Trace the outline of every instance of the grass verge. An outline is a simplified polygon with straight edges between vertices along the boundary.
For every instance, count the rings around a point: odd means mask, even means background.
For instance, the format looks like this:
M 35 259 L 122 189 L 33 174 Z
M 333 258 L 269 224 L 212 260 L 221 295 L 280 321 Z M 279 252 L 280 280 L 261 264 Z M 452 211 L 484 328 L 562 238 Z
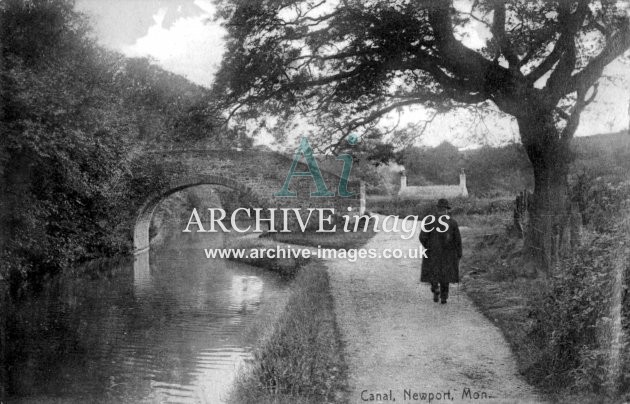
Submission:
M 367 210 L 385 215 L 397 215 L 401 217 L 405 217 L 409 215 L 415 215 L 422 217 L 435 213 L 436 200 L 425 200 L 401 198 L 396 196 L 392 197 L 385 197 L 369 196 L 367 200 Z M 449 202 L 452 207 L 451 213 L 456 216 L 475 215 L 485 215 L 500 212 L 507 212 L 513 210 L 514 198 L 475 198 L 477 197 L 463 198 L 459 197 L 449 199 Z
M 339 331 L 335 319 L 332 296 L 330 290 L 328 274 L 325 266 L 322 262 L 313 261 L 300 270 L 292 285 L 292 291 L 285 310 L 255 351 L 253 363 L 244 369 L 235 386 L 229 399 L 230 403 L 301 403 L 344 402 L 347 390 L 346 371 Z
M 544 289 L 544 280 L 523 277 L 522 267 L 518 265 L 516 255 L 520 248 L 521 240 L 510 239 L 502 235 L 503 229 L 496 229 L 496 233 L 478 232 L 463 241 L 468 247 L 461 265 L 463 287 L 467 294 L 484 315 L 492 321 L 503 333 L 517 359 L 519 373 L 527 375 L 538 356 L 539 347 L 534 344 L 529 335 L 533 326 L 533 320 L 529 315 L 532 309 L 531 302 L 539 299 Z

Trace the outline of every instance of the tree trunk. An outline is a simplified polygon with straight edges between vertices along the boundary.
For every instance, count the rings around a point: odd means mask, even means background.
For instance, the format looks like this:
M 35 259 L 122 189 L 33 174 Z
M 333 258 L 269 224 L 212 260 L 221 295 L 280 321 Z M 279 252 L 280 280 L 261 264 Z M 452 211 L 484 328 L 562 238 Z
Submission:
M 526 250 L 542 270 L 548 275 L 556 266 L 560 257 L 569 252 L 570 236 L 569 221 L 570 217 L 568 195 L 568 174 L 570 159 L 569 139 L 562 139 L 554 124 L 553 115 L 549 112 L 542 114 L 538 114 L 527 119 L 519 119 L 518 123 L 522 141 L 533 167 L 535 185 L 532 205 L 530 210 L 529 227 L 525 245 Z

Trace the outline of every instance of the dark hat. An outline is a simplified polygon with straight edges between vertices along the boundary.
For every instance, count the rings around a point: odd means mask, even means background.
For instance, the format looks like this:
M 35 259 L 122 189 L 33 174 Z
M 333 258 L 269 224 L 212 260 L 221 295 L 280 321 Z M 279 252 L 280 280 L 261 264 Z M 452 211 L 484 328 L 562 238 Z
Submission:
M 447 199 L 439 199 L 437 203 L 437 207 L 440 208 L 451 209 L 451 205 L 450 207 L 448 200 L 447 202 Z

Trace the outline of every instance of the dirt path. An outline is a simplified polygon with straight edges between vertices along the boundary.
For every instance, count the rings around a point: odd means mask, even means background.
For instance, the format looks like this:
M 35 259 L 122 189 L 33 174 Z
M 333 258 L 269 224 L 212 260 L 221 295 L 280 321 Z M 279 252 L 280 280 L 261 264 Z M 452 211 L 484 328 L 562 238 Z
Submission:
M 455 286 L 451 284 L 451 295 L 446 305 L 434 303 L 428 285 L 418 283 L 420 263 L 419 259 L 390 259 L 360 259 L 354 263 L 343 260 L 328 261 L 336 313 L 344 342 L 346 358 L 349 368 L 350 402 L 416 402 L 472 402 L 529 403 L 539 401 L 532 388 L 518 376 L 514 359 L 507 343 L 498 329 L 476 309 L 470 299 Z M 418 246 L 417 235 L 409 240 L 403 240 L 398 234 L 380 232 L 364 248 L 375 248 L 380 252 L 388 248 L 414 249 Z M 472 254 L 464 229 L 465 254 Z

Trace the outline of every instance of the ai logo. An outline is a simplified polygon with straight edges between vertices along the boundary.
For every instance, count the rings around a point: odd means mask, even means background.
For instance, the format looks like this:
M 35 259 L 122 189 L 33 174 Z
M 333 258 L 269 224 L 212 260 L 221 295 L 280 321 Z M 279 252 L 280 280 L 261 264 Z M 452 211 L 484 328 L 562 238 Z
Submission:
M 274 194 L 274 196 L 281 197 L 296 197 L 297 193 L 289 190 L 290 183 L 293 177 L 311 177 L 315 184 L 317 190 L 310 193 L 310 197 L 334 197 L 335 193 L 330 191 L 327 187 L 307 138 L 303 137 L 297 150 L 296 151 L 286 179 L 280 191 Z M 356 194 L 347 190 L 348 181 L 353 163 L 352 156 L 348 154 L 341 154 L 336 159 L 344 162 L 338 186 L 337 194 L 342 197 L 352 197 Z M 308 171 L 296 171 L 297 166 L 302 156 L 303 156 L 307 164 Z M 356 144 L 359 137 L 352 133 L 346 140 L 352 145 Z

